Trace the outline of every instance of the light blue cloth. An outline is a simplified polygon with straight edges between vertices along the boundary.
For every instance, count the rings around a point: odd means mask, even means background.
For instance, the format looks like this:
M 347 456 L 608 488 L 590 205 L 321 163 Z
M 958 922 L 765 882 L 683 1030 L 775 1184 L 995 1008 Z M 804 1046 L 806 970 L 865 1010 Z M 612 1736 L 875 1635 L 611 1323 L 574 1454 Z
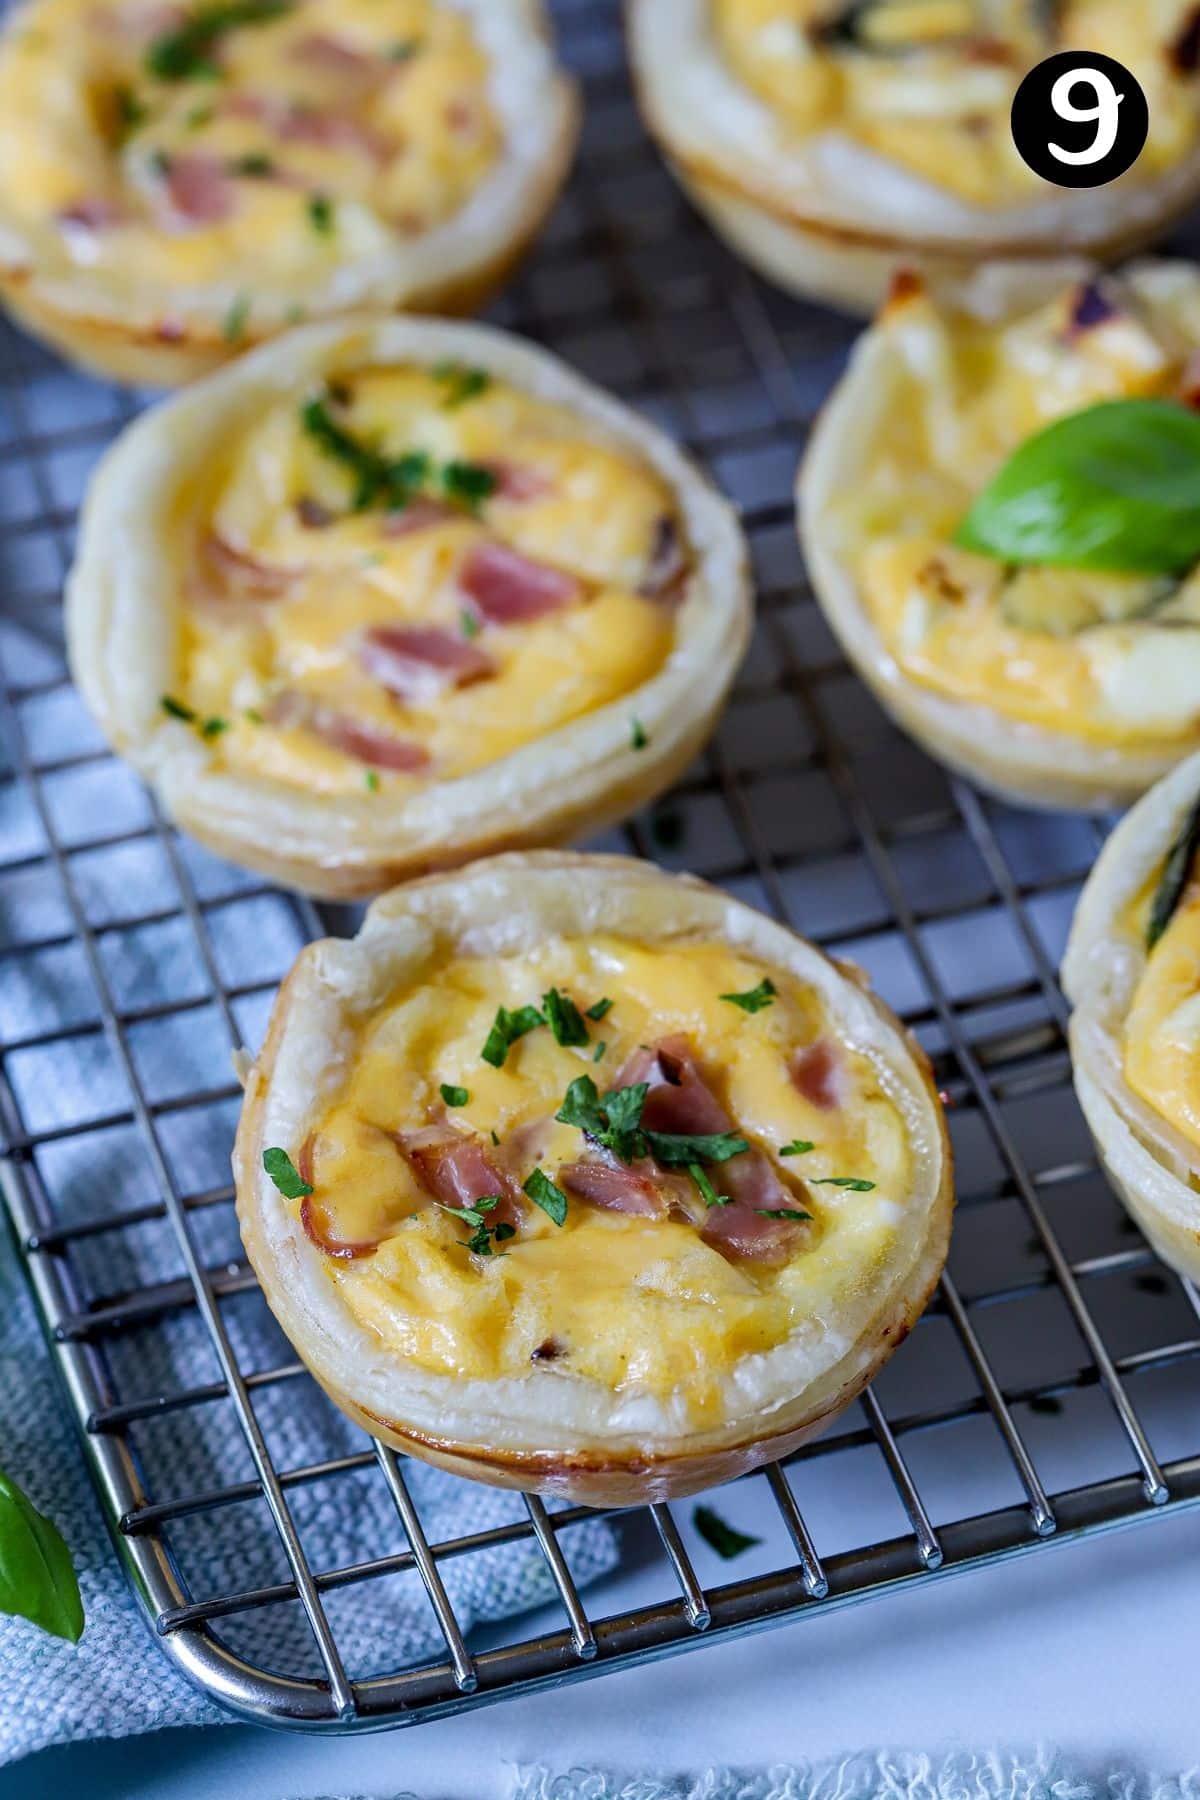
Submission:
M 87 1622 L 78 1648 L 45 1636 L 24 1622 L 0 1616 L 0 1764 L 50 1744 L 226 1719 L 179 1675 L 150 1635 L 120 1573 L 16 1259 L 0 1232 L 0 1464 L 62 1529 L 79 1569 Z M 364 1679 L 444 1656 L 444 1643 L 418 1574 L 411 1570 L 326 1593 L 327 1610 L 351 1679 Z M 379 1468 L 364 1469 L 289 1488 L 287 1498 L 312 1567 L 319 1572 L 409 1548 Z M 251 1479 L 254 1468 L 227 1400 L 172 1411 L 133 1427 L 150 1498 L 159 1501 Z M 289 1569 L 263 1499 L 173 1521 L 167 1534 L 193 1599 L 288 1579 Z M 134 1208 L 157 1195 L 133 1127 L 80 1130 L 38 1150 L 38 1167 L 63 1221 Z M 9 1057 L 8 1075 L 27 1123 L 38 1130 L 59 1122 L 75 1124 L 128 1105 L 127 1089 L 102 1036 Z M 185 1390 L 220 1379 L 215 1357 L 195 1309 L 183 1309 L 105 1343 L 118 1400 Z M 442 1576 L 464 1630 L 556 1600 L 556 1591 L 537 1544 L 528 1541 L 444 1560 Z M 366 1450 L 369 1440 L 303 1376 L 256 1389 L 253 1404 L 278 1468 L 288 1470 Z M 82 957 L 9 958 L 0 990 L 0 1042 L 95 1016 L 96 1002 Z M 211 913 L 216 953 L 228 981 L 272 980 L 287 968 L 301 941 L 295 913 L 281 894 L 251 894 Z M 171 922 L 105 936 L 102 949 L 119 1003 L 145 1006 L 203 983 L 185 923 Z M 183 1273 L 172 1228 L 166 1219 L 78 1241 L 71 1249 L 71 1268 L 90 1297 L 119 1294 Z M 154 1095 L 229 1083 L 229 1040 L 203 1010 L 157 1020 L 135 1043 Z M 406 1463 L 407 1480 L 432 1543 L 527 1518 L 521 1497 Z M 323 1670 L 297 1603 L 219 1621 L 214 1628 L 232 1649 L 267 1667 L 318 1680 Z M 164 1130 L 167 1152 L 191 1193 L 227 1185 L 236 1100 L 167 1117 Z M 163 879 L 159 846 L 146 840 L 123 847 L 119 866 L 90 867 L 85 900 L 93 916 L 133 893 L 148 910 Z M 273 1368 L 295 1359 L 257 1290 L 224 1301 L 222 1313 L 243 1370 Z M 591 1518 L 564 1530 L 559 1539 L 577 1583 L 593 1581 L 617 1561 L 616 1527 Z M 191 1214 L 205 1264 L 217 1268 L 242 1256 L 231 1205 L 224 1203 Z M 189 845 L 183 850 L 202 893 L 238 891 L 249 882 Z M 29 910 L 0 893 L 0 942 L 28 936 Z M 259 1040 L 270 995 L 239 1005 L 240 1027 L 251 1046 Z M 37 936 L 50 928 L 43 905 Z

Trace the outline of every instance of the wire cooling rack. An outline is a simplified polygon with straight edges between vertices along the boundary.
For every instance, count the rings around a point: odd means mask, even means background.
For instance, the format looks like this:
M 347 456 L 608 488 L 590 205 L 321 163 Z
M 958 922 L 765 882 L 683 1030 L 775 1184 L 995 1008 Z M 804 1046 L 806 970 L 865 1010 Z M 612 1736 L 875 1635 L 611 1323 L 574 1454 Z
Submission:
M 587 122 L 579 172 L 536 256 L 496 316 L 555 349 L 683 438 L 742 507 L 757 567 L 761 614 L 751 656 L 715 741 L 674 795 L 604 842 L 713 879 L 863 966 L 929 1050 L 950 1105 L 961 1198 L 950 1268 L 927 1315 L 869 1393 L 826 1436 L 782 1465 L 729 1486 L 714 1504 L 757 1542 L 735 1563 L 722 1563 L 694 1529 L 690 1504 L 620 1515 L 620 1571 L 584 1587 L 572 1545 L 592 1514 L 517 1500 L 508 1523 L 444 1536 L 426 1527 L 416 1470 L 346 1426 L 282 1343 L 274 1359 L 247 1359 L 244 1309 L 264 1308 L 236 1237 L 227 1160 L 237 1103 L 228 1050 L 258 1038 L 275 982 L 306 937 L 351 923 L 229 870 L 173 834 L 135 780 L 107 754 L 67 682 L 57 603 L 87 469 L 135 406 L 128 396 L 70 373 L 10 331 L 0 335 L 0 578 L 4 591 L 2 719 L 9 763 L 0 773 L 0 1178 L 19 1247 L 122 1563 L 166 1654 L 220 1703 L 260 1721 L 334 1730 L 405 1723 L 789 1619 L 1200 1501 L 1200 1308 L 1195 1291 L 1159 1265 L 1107 1191 L 1072 1095 L 1056 966 L 1074 899 L 1100 839 L 1089 822 L 1016 813 L 948 777 L 897 734 L 846 669 L 804 584 L 792 525 L 791 480 L 812 414 L 839 371 L 854 328 L 825 311 L 782 300 L 732 261 L 685 205 L 644 138 L 629 97 L 614 0 L 559 0 L 563 49 L 587 82 Z M 451 1597 L 454 1570 L 497 1554 L 541 1557 L 556 1606 L 466 1635 Z M 346 1650 L 373 1585 L 403 1576 L 425 1592 L 440 1648 L 410 1668 L 386 1640 L 362 1669 Z M 373 1482 L 401 1536 L 380 1542 L 377 1507 L 350 1507 L 362 1528 L 319 1564 L 300 1516 L 304 1500 Z M 330 1422 L 330 1450 L 296 1464 L 279 1425 L 300 1397 Z M 195 1454 L 200 1415 L 223 1409 L 237 1455 L 213 1464 Z M 279 1567 L 236 1577 L 250 1522 L 268 1537 Z M 158 1355 L 165 1332 L 192 1331 L 186 1367 Z M 273 1620 L 287 1611 L 300 1623 L 300 1648 L 283 1654 Z

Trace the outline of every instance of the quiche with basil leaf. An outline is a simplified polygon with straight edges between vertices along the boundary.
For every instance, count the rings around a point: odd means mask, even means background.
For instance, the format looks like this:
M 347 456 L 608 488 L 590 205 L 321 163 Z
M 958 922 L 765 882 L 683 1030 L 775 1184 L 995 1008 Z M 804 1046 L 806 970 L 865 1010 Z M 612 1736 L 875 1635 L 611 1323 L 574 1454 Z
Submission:
M 895 718 L 932 752 L 987 787 L 1031 804 L 1101 809 L 1133 800 L 1200 742 L 1200 273 L 1186 263 L 1143 263 L 1117 277 L 1092 275 L 1032 303 L 1024 283 L 997 315 L 981 305 L 999 292 L 986 282 L 955 309 L 938 302 L 916 280 L 904 280 L 856 351 L 813 436 L 797 489 L 801 528 L 818 597 L 846 652 Z
M 67 621 L 72 673 L 110 740 L 153 784 L 168 814 L 219 854 L 313 892 L 347 897 L 378 892 L 400 878 L 492 850 L 566 840 L 625 817 L 679 775 L 706 738 L 743 653 L 751 612 L 744 543 L 731 508 L 663 435 L 536 348 L 484 327 L 390 318 L 306 327 L 256 351 L 138 419 L 103 460 L 85 505 L 78 555 L 69 583 Z
M 12 11 L 0 42 L 0 292 L 20 321 L 73 358 L 103 373 L 140 384 L 181 383 L 295 322 L 363 309 L 465 312 L 483 301 L 532 239 L 561 188 L 574 149 L 579 111 L 574 86 L 557 66 L 541 0 L 212 0 L 29 0 Z
M 1200 192 L 1200 18 L 1192 0 L 821 0 L 627 0 L 632 60 L 644 116 L 682 182 L 719 231 L 757 268 L 793 291 L 868 312 L 881 301 L 897 268 L 907 267 L 952 290 L 982 263 L 1056 263 L 1075 255 L 1110 260 L 1151 242 Z M 1123 177 L 1091 190 L 1057 187 L 1034 174 L 1015 148 L 1010 123 L 1014 96 L 1027 72 L 1054 54 L 1092 50 L 1116 59 L 1136 77 L 1149 101 L 1150 133 L 1139 159 Z M 1063 139 L 1076 151 L 1088 144 L 1090 129 L 1063 124 Z M 1083 92 L 1071 96 L 1079 108 L 1091 104 Z
M 399 888 L 373 904 L 357 939 L 309 945 L 281 989 L 263 1051 L 249 1071 L 235 1157 L 238 1214 L 246 1249 L 279 1322 L 320 1383 L 353 1419 L 392 1446 L 465 1475 L 600 1505 L 631 1504 L 698 1490 L 788 1453 L 826 1425 L 860 1392 L 920 1315 L 944 1264 L 952 1205 L 950 1155 L 942 1112 L 925 1057 L 853 969 L 835 964 L 787 930 L 710 887 L 627 859 L 544 852 L 496 858 Z M 750 992 L 764 995 L 753 1012 L 730 1001 Z
M 1080 899 L 1063 967 L 1064 986 L 1073 1005 L 1071 1041 L 1076 1089 L 1102 1159 L 1115 1188 L 1157 1252 L 1183 1274 L 1200 1281 L 1200 758 L 1197 754 L 1179 766 L 1132 809 L 1109 838 Z

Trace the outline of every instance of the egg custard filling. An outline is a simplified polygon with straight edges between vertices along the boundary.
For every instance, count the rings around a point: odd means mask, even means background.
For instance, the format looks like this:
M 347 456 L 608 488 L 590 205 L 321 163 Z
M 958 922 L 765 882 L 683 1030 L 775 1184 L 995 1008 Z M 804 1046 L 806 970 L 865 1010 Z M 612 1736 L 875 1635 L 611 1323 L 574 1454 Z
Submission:
M 1121 936 L 1145 949 L 1145 959 L 1124 1020 L 1122 1055 L 1125 1080 L 1134 1093 L 1160 1117 L 1166 1120 L 1190 1145 L 1200 1148 L 1200 807 L 1190 812 L 1160 869 L 1125 910 L 1117 925 Z
M 878 327 L 898 374 L 873 423 L 858 489 L 825 504 L 870 621 L 892 663 L 919 689 L 1098 746 L 1187 749 L 1200 728 L 1200 579 L 1194 567 L 1166 575 L 1032 562 L 1020 566 L 960 547 L 955 539 L 973 505 L 1014 453 L 1047 427 L 1108 401 L 1148 398 L 1194 406 L 1200 393 L 1200 281 L 1193 270 L 1163 265 L 1141 277 L 1136 294 L 1112 279 L 1078 285 L 1045 305 L 998 325 L 940 307 L 920 289 L 899 290 Z
M 384 790 L 400 793 L 491 765 L 522 745 L 629 695 L 660 670 L 673 648 L 677 607 L 693 563 L 670 486 L 634 450 L 599 441 L 570 408 L 535 397 L 471 365 L 449 360 L 432 366 L 352 367 L 307 393 L 272 401 L 230 445 L 216 475 L 195 494 L 177 531 L 186 578 L 177 684 L 162 705 L 201 733 L 217 768 L 327 795 Z
M 1017 153 L 1010 128 L 1013 95 L 1027 71 L 1057 51 L 1085 47 L 1117 59 L 1138 78 L 1150 105 L 1150 136 L 1137 166 L 1142 177 L 1169 168 L 1195 148 L 1198 132 L 1196 74 L 1200 48 L 1192 0 L 1145 6 L 1122 0 L 799 0 L 711 0 L 714 35 L 728 68 L 795 139 L 835 133 L 970 203 L 999 207 L 1024 202 L 1044 186 Z
M 585 938 L 551 935 L 534 948 L 488 958 L 453 953 L 381 1004 L 340 1048 L 337 1077 L 304 1144 L 270 1147 L 308 1238 L 325 1253 L 324 1272 L 356 1319 L 408 1364 L 440 1376 L 523 1379 L 534 1368 L 681 1400 L 695 1423 L 717 1413 L 730 1371 L 744 1358 L 768 1351 L 883 1280 L 913 1181 L 909 1129 L 880 1062 L 837 1038 L 819 993 L 793 975 L 770 974 L 751 957 L 714 941 L 658 945 L 605 933 Z
M 15 221 L 53 234 L 77 268 L 133 275 L 153 288 L 197 289 L 243 272 L 248 286 L 225 324 L 232 339 L 243 331 L 257 291 L 304 292 L 348 259 L 365 260 L 395 241 L 428 232 L 460 212 L 502 154 L 503 134 L 489 96 L 490 64 L 465 14 L 430 0 L 220 0 L 175 6 L 155 0 L 34 0 L 8 34 L 0 60 L 0 186 Z

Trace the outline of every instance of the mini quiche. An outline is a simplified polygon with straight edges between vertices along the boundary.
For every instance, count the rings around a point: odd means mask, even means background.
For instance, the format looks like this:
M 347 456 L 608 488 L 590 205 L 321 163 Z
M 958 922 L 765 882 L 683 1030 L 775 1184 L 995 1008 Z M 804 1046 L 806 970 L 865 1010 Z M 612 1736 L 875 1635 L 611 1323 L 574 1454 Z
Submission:
M 862 1390 L 919 1316 L 944 1265 L 952 1206 L 950 1157 L 941 1109 L 924 1056 L 860 979 L 781 927 L 706 885 L 628 859 L 545 852 L 501 857 L 397 889 L 374 904 L 357 939 L 309 945 L 281 989 L 264 1049 L 249 1073 L 234 1159 L 241 1234 L 273 1312 L 318 1380 L 349 1415 L 387 1443 L 464 1475 L 604 1506 L 682 1495 L 778 1458 L 820 1430 Z
M 481 326 L 387 318 L 307 327 L 261 348 L 140 418 L 104 458 L 88 496 L 66 603 L 71 670 L 108 738 L 151 782 L 172 818 L 230 859 L 316 893 L 344 897 L 379 892 L 400 877 L 458 863 L 487 850 L 561 841 L 621 819 L 678 776 L 704 742 L 745 648 L 751 610 L 744 543 L 732 510 L 665 437 L 537 348 Z
M 78 361 L 118 379 L 150 384 L 182 383 L 297 320 L 359 309 L 465 311 L 481 302 L 525 249 L 557 195 L 575 148 L 578 109 L 575 88 L 557 67 L 539 0 L 193 0 L 29 0 L 12 15 L 0 41 L 0 292 L 21 322 Z
M 1064 963 L 1064 986 L 1074 1007 L 1071 1040 L 1077 1093 L 1109 1177 L 1156 1251 L 1180 1272 L 1200 1282 L 1200 755 L 1179 766 L 1133 808 L 1110 837 L 1081 896 Z
M 914 279 L 902 280 L 880 318 L 860 343 L 810 442 L 798 489 L 800 526 L 817 595 L 848 656 L 897 720 L 932 752 L 992 789 L 1030 804 L 1098 809 L 1131 801 L 1200 743 L 1200 412 L 1200 273 L 1190 264 L 1135 265 L 1124 278 L 1088 278 L 1047 300 L 1003 309 L 999 319 L 940 305 Z
M 790 290 L 867 312 L 879 305 L 898 266 L 912 268 L 952 290 L 982 262 L 1055 261 L 1070 253 L 1108 260 L 1148 242 L 1200 192 L 1200 17 L 1190 0 L 815 0 L 627 0 L 632 60 L 646 120 L 687 189 L 722 234 L 761 271 Z M 1094 191 L 1058 188 L 1037 177 L 1016 151 L 1009 124 L 1014 95 L 1026 72 L 1049 56 L 1065 50 L 1097 50 L 1122 62 L 1141 83 L 1150 105 L 1149 141 L 1130 173 Z

